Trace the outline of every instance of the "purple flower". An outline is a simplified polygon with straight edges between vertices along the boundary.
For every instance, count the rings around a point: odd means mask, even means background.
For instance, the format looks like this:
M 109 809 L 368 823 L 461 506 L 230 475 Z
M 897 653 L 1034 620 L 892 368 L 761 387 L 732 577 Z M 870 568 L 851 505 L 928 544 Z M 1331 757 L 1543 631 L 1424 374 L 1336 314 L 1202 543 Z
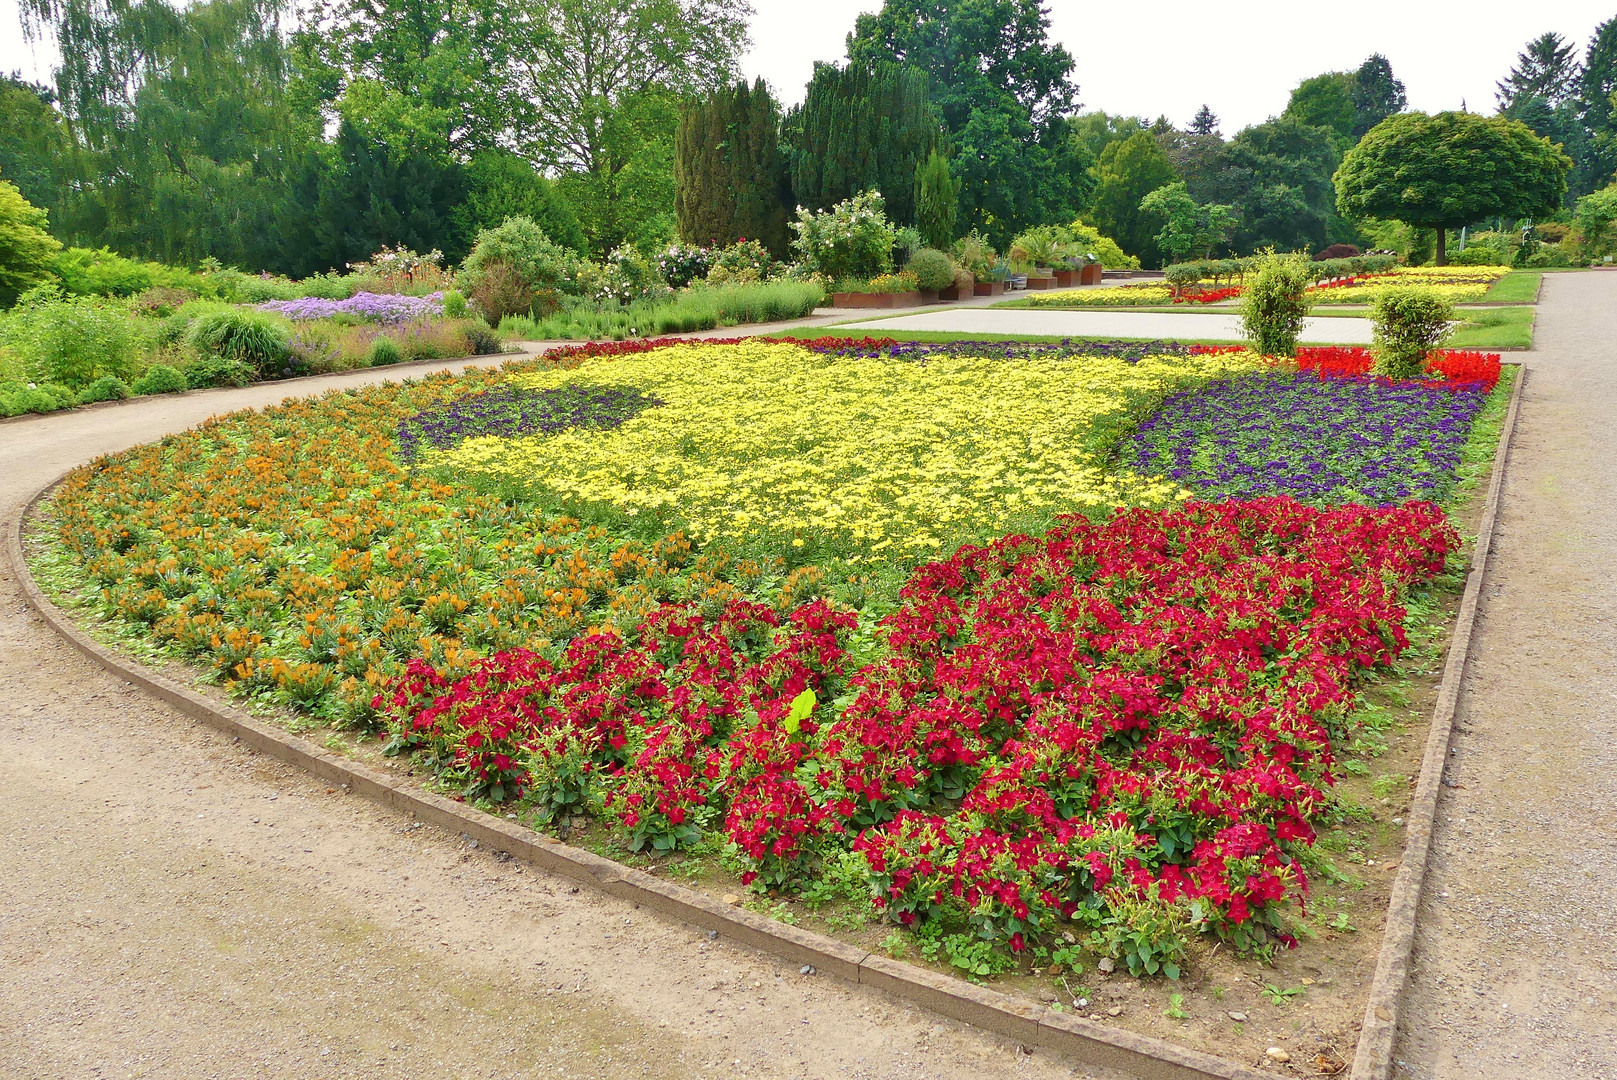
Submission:
M 571 428 L 612 429 L 661 402 L 634 389 L 578 384 L 540 391 L 505 386 L 459 398 L 399 422 L 398 432 L 402 460 L 413 462 L 426 447 L 449 449 L 467 439 L 482 436 L 512 437 L 533 434 L 552 434 Z
M 369 322 L 386 323 L 401 323 L 409 320 L 443 315 L 442 292 L 421 296 L 359 292 L 344 300 L 329 300 L 316 297 L 308 297 L 287 301 L 270 301 L 257 305 L 259 309 L 279 313 L 291 319 L 301 321 L 328 318 L 338 315 L 350 315 Z

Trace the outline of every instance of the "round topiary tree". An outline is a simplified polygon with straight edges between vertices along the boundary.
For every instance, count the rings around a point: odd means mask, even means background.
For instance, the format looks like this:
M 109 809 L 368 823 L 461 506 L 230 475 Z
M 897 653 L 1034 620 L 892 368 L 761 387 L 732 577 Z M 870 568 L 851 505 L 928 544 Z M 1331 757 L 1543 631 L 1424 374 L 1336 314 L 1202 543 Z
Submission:
M 1432 116 L 1414 111 L 1393 116 L 1376 125 L 1344 157 L 1334 177 L 1338 207 L 1344 215 L 1391 219 L 1436 232 L 1436 264 L 1446 265 L 1446 230 L 1495 216 L 1526 218 L 1558 210 L 1565 195 L 1572 161 L 1560 148 L 1518 120 L 1449 111 Z

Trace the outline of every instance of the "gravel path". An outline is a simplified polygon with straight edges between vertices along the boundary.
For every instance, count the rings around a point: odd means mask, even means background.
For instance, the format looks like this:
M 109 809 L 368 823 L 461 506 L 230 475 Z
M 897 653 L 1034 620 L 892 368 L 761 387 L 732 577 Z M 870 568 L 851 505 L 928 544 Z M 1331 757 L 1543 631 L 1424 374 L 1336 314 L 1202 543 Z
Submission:
M 942 331 L 973 333 L 1055 335 L 1062 336 L 1156 338 L 1184 338 L 1200 340 L 1237 341 L 1243 337 L 1239 317 L 1231 314 L 1185 313 L 1147 313 L 1105 310 L 986 309 L 961 307 L 884 319 L 880 318 L 842 324 L 838 331 L 855 329 L 875 333 L 883 330 Z M 1367 319 L 1313 316 L 1307 319 L 1300 339 L 1306 344 L 1369 344 L 1373 327 Z
M 1439 813 L 1394 1075 L 1404 1080 L 1617 1078 L 1617 510 L 1617 273 L 1545 275 L 1536 350 L 1523 356 L 1530 369 L 1505 486 L 1496 541 Z
M 716 1078 L 720 1077 L 1049 1078 L 1091 1074 L 871 992 L 790 967 L 480 850 L 270 761 L 156 703 L 82 659 L 27 612 L 14 581 L 3 579 L 0 594 L 0 1078 L 244 1078 Z M 398 369 L 227 391 L 199 393 L 0 424 L 0 518 L 11 521 L 34 489 L 77 463 L 184 429 L 214 414 L 384 378 Z

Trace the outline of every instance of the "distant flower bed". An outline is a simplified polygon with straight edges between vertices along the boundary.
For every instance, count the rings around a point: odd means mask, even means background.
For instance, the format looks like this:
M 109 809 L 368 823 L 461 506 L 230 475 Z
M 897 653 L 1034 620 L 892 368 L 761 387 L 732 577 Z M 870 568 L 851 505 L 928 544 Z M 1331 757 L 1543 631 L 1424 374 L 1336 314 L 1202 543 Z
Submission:
M 368 322 L 393 324 L 415 319 L 435 317 L 443 314 L 443 292 L 438 292 L 422 296 L 358 292 L 349 298 L 336 300 L 310 296 L 287 301 L 270 301 L 257 305 L 260 309 L 277 313 L 294 320 L 304 321 L 349 316 Z

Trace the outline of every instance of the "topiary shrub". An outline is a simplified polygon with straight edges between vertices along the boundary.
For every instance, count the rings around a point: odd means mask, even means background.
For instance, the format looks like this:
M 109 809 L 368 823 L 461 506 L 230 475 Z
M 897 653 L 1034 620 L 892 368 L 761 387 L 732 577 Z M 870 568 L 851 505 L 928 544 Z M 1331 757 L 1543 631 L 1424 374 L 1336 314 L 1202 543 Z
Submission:
M 291 361 L 291 335 L 285 326 L 262 313 L 232 309 L 202 316 L 191 325 L 187 333 L 187 341 L 199 354 L 239 360 L 264 377 L 274 377 L 282 373 Z
M 949 287 L 954 284 L 955 268 L 951 259 L 941 251 L 933 248 L 922 248 L 913 255 L 904 268 L 915 277 L 918 287 L 925 290 L 941 290 Z
M 231 386 L 244 388 L 255 380 L 255 370 L 239 359 L 208 355 L 195 358 L 184 365 L 182 369 L 190 388 L 197 389 Z
M 1451 302 L 1431 289 L 1415 287 L 1393 287 L 1382 290 L 1372 302 L 1370 315 L 1374 328 L 1372 352 L 1374 356 L 1373 374 L 1399 380 L 1418 379 L 1424 372 L 1427 358 L 1449 335 L 1455 311 Z
M 368 354 L 368 364 L 372 367 L 388 366 L 400 363 L 403 357 L 398 345 L 391 339 L 386 337 L 379 337 L 373 341 Z
M 78 394 L 78 400 L 82 404 L 125 399 L 131 395 L 130 387 L 122 380 L 112 375 L 105 375 L 93 381 Z
M 1278 255 L 1271 253 L 1261 259 L 1242 297 L 1240 312 L 1245 335 L 1252 348 L 1265 355 L 1291 357 L 1295 355 L 1297 340 L 1310 305 L 1304 294 L 1312 278 L 1308 258 L 1298 255 Z
M 158 364 L 148 369 L 131 387 L 133 394 L 140 396 L 184 392 L 190 388 L 187 378 L 181 371 L 168 365 Z
M 1333 259 L 1352 258 L 1360 256 L 1362 252 L 1359 248 L 1351 244 L 1339 243 L 1330 245 L 1322 250 L 1314 256 L 1315 261 L 1324 261 Z

